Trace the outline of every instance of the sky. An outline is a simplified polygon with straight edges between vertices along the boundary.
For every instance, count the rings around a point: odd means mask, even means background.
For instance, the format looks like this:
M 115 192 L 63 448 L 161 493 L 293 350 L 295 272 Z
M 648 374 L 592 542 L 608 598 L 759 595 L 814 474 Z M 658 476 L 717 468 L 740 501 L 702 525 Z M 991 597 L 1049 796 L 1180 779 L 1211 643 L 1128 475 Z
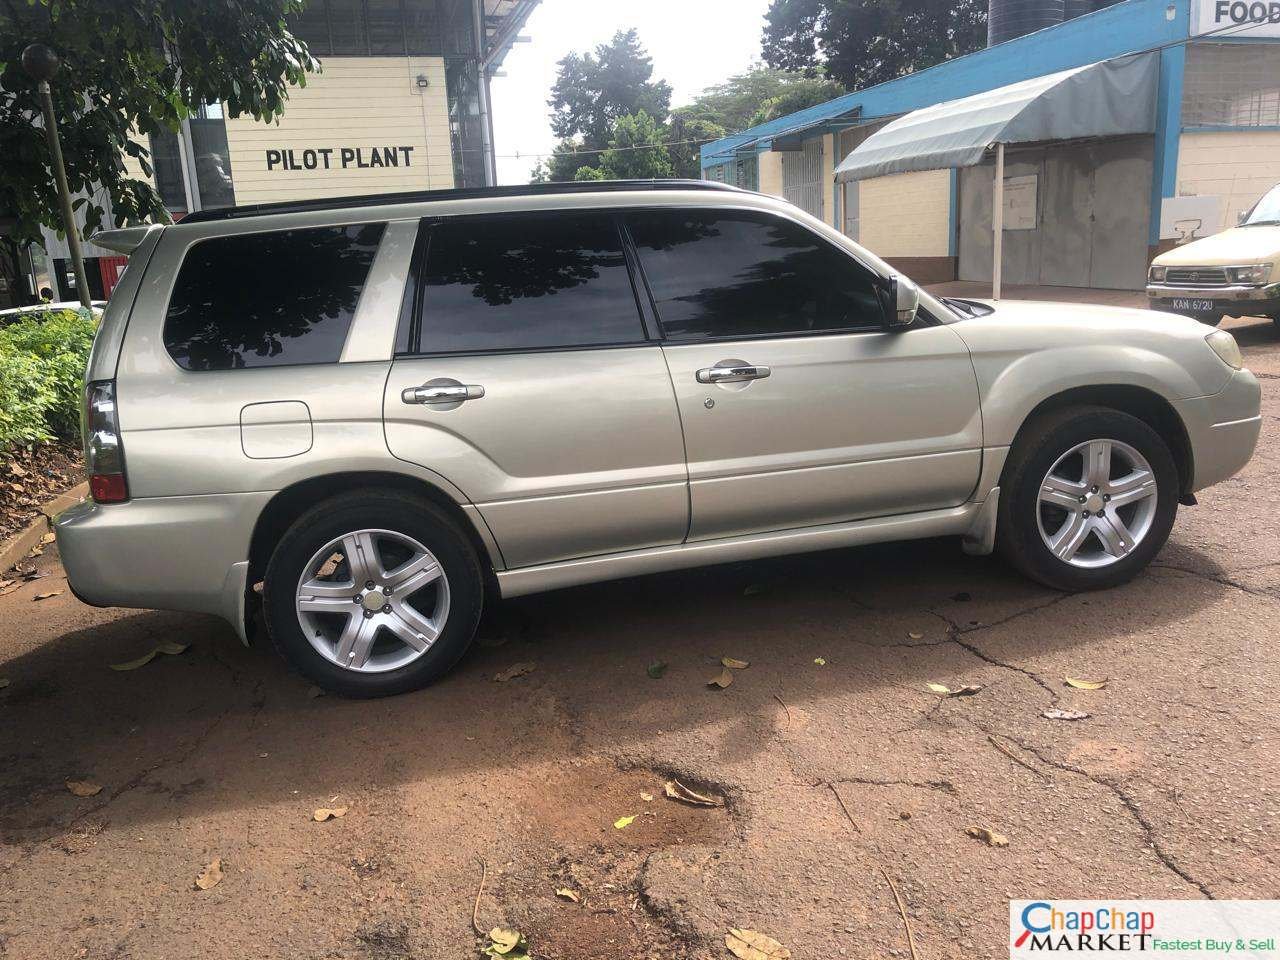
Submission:
M 525 184 L 539 154 L 549 154 L 556 141 L 549 127 L 547 100 L 556 75 L 556 63 L 570 51 L 585 52 L 610 39 L 616 31 L 635 27 L 654 62 L 654 79 L 664 79 L 673 86 L 673 107 L 687 103 L 703 89 L 742 71 L 759 58 L 760 41 L 769 0 L 542 0 L 522 31 L 532 42 L 515 44 L 504 63 L 505 77 L 494 78 L 491 86 L 499 183 Z

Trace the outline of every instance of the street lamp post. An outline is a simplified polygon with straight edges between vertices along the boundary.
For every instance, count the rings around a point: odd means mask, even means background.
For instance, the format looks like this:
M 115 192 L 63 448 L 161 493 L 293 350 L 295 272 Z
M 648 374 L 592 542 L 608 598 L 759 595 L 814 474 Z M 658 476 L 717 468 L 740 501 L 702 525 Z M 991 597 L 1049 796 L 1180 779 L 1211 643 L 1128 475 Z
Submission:
M 26 73 L 36 81 L 44 117 L 45 127 L 51 153 L 63 222 L 76 281 L 77 293 L 82 304 L 88 309 L 92 304 L 63 159 L 56 123 L 50 84 L 60 65 L 58 54 L 47 45 L 36 43 L 25 48 L 21 56 L 21 62 Z

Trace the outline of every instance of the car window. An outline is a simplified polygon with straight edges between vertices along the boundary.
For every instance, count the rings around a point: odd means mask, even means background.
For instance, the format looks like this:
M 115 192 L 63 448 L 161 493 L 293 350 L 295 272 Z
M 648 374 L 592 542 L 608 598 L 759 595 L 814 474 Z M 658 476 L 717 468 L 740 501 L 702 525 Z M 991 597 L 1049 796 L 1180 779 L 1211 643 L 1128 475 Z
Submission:
M 672 340 L 754 337 L 880 327 L 882 311 L 872 272 L 801 225 L 767 214 L 732 211 L 651 210 L 630 214 L 627 220 L 665 336 Z
M 166 315 L 163 338 L 167 350 L 178 364 L 188 370 L 213 370 L 337 362 L 385 225 L 380 223 L 230 236 L 200 241 L 189 249 L 178 274 Z
M 441 353 L 553 348 L 632 343 L 644 340 L 644 331 L 619 231 L 613 217 L 606 213 L 557 213 L 492 217 L 468 217 L 434 224 L 428 243 L 420 318 L 419 352 Z

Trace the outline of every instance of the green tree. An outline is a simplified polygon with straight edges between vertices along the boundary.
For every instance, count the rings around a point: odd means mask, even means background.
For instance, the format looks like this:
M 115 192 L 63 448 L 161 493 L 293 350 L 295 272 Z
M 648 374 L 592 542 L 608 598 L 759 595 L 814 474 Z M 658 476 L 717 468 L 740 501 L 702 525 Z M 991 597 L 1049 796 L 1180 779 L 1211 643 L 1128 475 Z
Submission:
M 636 29 L 617 32 L 609 43 L 598 45 L 593 53 L 570 53 L 559 62 L 557 76 L 548 104 L 552 111 L 551 126 L 555 135 L 563 140 L 577 139 L 576 150 L 599 151 L 607 148 L 619 118 L 642 111 L 660 124 L 667 120 L 672 90 L 665 81 L 653 80 L 652 61 L 639 40 Z M 559 159 L 552 157 L 550 175 L 554 180 L 571 179 L 578 168 L 595 163 L 599 156 L 590 154 L 571 159 L 563 150 Z
M 230 117 L 247 114 L 264 121 L 281 114 L 289 85 L 305 83 L 306 72 L 317 69 L 304 44 L 290 34 L 285 17 L 303 9 L 300 0 L 9 0 L 0 5 L 0 209 L 17 219 L 12 235 L 20 241 L 39 239 L 39 225 L 61 230 L 50 157 L 41 121 L 35 85 L 20 67 L 20 52 L 31 42 L 45 42 L 61 56 L 62 68 L 51 84 L 69 182 L 90 234 L 100 227 L 105 212 L 104 193 L 117 221 L 124 224 L 168 217 L 150 183 L 129 177 L 122 158 L 131 156 L 145 175 L 150 175 L 149 153 L 136 136 L 175 129 L 203 103 L 221 101 Z
M 704 91 L 691 103 L 674 109 L 668 125 L 670 150 L 676 177 L 700 177 L 700 147 L 704 143 L 803 108 L 825 102 L 847 91 L 839 84 L 821 77 L 755 65 L 750 69 Z
M 624 116 L 617 121 L 609 149 L 603 153 L 599 166 L 607 179 L 660 179 L 673 177 L 672 162 L 665 145 L 666 130 L 645 112 L 641 111 L 635 114 Z
M 763 42 L 763 59 L 774 68 L 812 72 L 821 71 L 853 90 L 878 84 L 982 48 L 986 39 L 987 0 L 773 0 L 767 14 Z

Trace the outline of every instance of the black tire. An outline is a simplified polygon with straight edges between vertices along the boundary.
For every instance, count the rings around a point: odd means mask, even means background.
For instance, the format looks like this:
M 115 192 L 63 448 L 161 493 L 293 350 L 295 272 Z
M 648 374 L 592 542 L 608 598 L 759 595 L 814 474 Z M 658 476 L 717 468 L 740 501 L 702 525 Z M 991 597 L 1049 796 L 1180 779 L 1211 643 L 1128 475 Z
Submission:
M 274 647 L 297 671 L 325 690 L 355 698 L 370 698 L 398 694 L 419 688 L 448 672 L 468 648 L 475 633 L 484 603 L 484 579 L 480 561 L 470 539 L 444 511 L 427 501 L 397 491 L 376 489 L 337 496 L 314 506 L 290 527 L 275 549 L 266 572 L 263 595 L 265 618 Z M 443 630 L 431 646 L 414 661 L 386 672 L 370 673 L 347 670 L 322 656 L 305 637 L 296 609 L 296 589 L 305 567 L 320 548 L 336 538 L 361 529 L 384 529 L 412 537 L 434 554 L 448 579 L 449 607 Z
M 1008 562 L 1026 576 L 1052 588 L 1069 592 L 1109 588 L 1126 582 L 1146 567 L 1166 542 L 1176 516 L 1180 485 L 1177 467 L 1168 445 L 1149 425 L 1135 417 L 1107 407 L 1082 405 L 1047 413 L 1026 424 L 1015 441 L 1003 471 L 997 522 L 997 550 Z M 1155 475 L 1157 504 L 1150 528 L 1132 553 L 1104 567 L 1088 568 L 1075 566 L 1055 556 L 1044 542 L 1039 529 L 1039 494 L 1042 481 L 1059 458 L 1079 444 L 1096 439 L 1118 440 L 1136 449 L 1147 461 Z

